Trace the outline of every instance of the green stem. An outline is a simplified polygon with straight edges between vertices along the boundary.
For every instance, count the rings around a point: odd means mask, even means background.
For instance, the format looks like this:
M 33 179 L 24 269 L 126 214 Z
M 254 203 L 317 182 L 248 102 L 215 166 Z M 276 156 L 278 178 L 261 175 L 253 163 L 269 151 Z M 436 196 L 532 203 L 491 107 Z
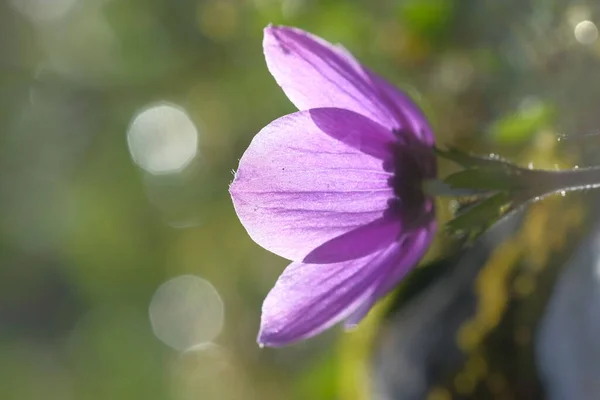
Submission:
M 557 171 L 544 170 L 530 171 L 532 172 L 527 179 L 527 187 L 531 188 L 536 196 L 541 196 L 559 192 L 567 192 L 594 189 L 600 187 L 600 167 L 590 167 L 592 168 L 565 170 Z

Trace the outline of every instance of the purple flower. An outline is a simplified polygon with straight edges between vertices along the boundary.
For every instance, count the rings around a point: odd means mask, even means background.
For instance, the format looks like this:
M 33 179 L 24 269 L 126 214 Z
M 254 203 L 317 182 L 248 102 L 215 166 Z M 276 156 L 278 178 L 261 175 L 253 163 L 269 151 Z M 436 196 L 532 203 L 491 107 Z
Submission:
M 268 346 L 280 346 L 313 336 L 344 319 L 347 327 L 356 325 L 379 299 L 388 293 L 424 255 L 436 231 L 433 199 L 422 192 L 422 180 L 434 178 L 436 173 L 433 134 L 423 114 L 410 98 L 360 64 L 344 49 L 296 28 L 270 26 L 265 29 L 263 46 L 268 68 L 287 96 L 301 110 L 271 122 L 256 135 L 242 158 L 230 190 L 236 212 L 252 239 L 267 250 L 292 261 L 280 277 L 263 304 L 259 343 Z

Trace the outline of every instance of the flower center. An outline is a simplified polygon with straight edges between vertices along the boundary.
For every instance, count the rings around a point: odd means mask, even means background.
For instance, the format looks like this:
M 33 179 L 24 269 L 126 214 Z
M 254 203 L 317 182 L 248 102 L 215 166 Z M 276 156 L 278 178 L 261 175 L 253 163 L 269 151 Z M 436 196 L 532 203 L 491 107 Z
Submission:
M 429 211 L 432 207 L 432 202 L 424 192 L 422 186 L 423 180 L 435 178 L 436 170 L 436 162 L 435 155 L 432 148 L 423 144 L 411 134 L 404 132 L 394 132 L 398 140 L 393 146 L 393 159 L 391 169 L 394 175 L 390 180 L 390 184 L 394 191 L 396 206 L 400 207 L 405 216 L 413 216 L 417 218 L 422 215 L 424 210 Z

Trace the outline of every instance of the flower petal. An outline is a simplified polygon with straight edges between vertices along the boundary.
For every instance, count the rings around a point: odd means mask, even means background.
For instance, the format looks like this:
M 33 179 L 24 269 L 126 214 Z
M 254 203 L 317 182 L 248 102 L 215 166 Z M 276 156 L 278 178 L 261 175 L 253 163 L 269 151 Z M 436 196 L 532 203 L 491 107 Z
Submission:
M 412 133 L 422 142 L 432 146 L 435 142 L 435 137 L 427 119 L 419 107 L 408 95 L 389 83 L 384 79 L 376 75 L 375 72 L 367 71 L 373 83 L 379 88 L 382 98 L 388 98 L 387 103 L 389 107 L 395 110 L 394 114 L 399 122 L 399 129 L 407 133 Z
M 433 131 L 424 113 L 411 97 L 366 67 L 362 66 L 358 62 L 346 48 L 339 44 L 334 47 L 345 57 L 347 61 L 357 69 L 364 71 L 373 85 L 377 87 L 380 100 L 393 115 L 397 124 L 395 128 L 398 130 L 402 130 L 406 133 L 413 133 L 416 138 L 429 145 L 433 145 L 435 142 Z
M 303 260 L 304 263 L 327 264 L 340 262 L 362 257 L 382 248 L 387 246 L 400 235 L 402 229 L 401 220 L 392 216 L 386 216 L 329 240 L 310 252 Z
M 383 169 L 383 165 L 392 154 L 389 145 L 391 134 L 380 125 L 352 111 L 329 108 L 299 112 L 277 119 L 258 133 L 243 156 L 230 190 L 237 214 L 250 235 L 259 245 L 276 254 L 294 261 L 301 261 L 317 248 L 336 238 L 382 218 L 394 194 L 389 182 L 391 175 Z M 394 230 L 382 223 L 378 237 L 383 245 L 391 243 L 397 236 Z M 332 248 L 323 250 L 331 260 L 335 259 Z M 320 262 L 318 256 L 313 253 L 311 263 Z M 340 250 L 348 247 L 336 242 Z M 354 235 L 347 237 L 354 242 Z M 375 250 L 362 247 L 364 251 Z
M 433 145 L 435 142 L 435 137 L 427 119 L 422 111 L 412 99 L 406 94 L 372 72 L 368 71 L 371 81 L 379 88 L 383 101 L 387 103 L 390 108 L 395 110 L 394 114 L 396 115 L 400 127 L 398 129 L 402 130 L 406 133 L 412 133 L 422 142 L 428 145 Z
M 360 259 L 331 264 L 315 264 L 293 263 L 287 267 L 265 300 L 262 311 L 261 329 L 257 340 L 261 344 L 274 347 L 281 346 L 316 335 L 345 318 L 372 295 L 380 278 L 381 270 L 387 270 L 398 254 L 399 248 L 395 243 L 387 247 Z
M 296 28 L 270 26 L 265 29 L 263 46 L 268 68 L 289 99 L 301 110 L 324 107 L 338 107 L 354 111 L 378 122 L 390 130 L 408 128 L 405 124 L 418 114 L 412 111 L 419 108 L 406 96 L 396 96 L 397 90 L 390 96 L 386 94 L 389 87 L 380 84 L 381 78 L 377 78 L 377 83 L 372 82 L 374 74 L 368 71 L 345 50 L 309 33 Z M 405 113 L 402 108 L 409 107 L 409 111 Z M 399 100 L 398 104 L 392 103 Z
M 349 329 L 354 327 L 365 317 L 376 302 L 393 290 L 412 268 L 416 266 L 427 251 L 434 237 L 437 226 L 435 218 L 425 226 L 413 231 L 405 232 L 399 240 L 400 251 L 395 261 L 388 270 L 382 271 L 381 278 L 376 285 L 375 289 L 366 301 L 362 304 L 345 320 L 344 324 L 345 328 Z

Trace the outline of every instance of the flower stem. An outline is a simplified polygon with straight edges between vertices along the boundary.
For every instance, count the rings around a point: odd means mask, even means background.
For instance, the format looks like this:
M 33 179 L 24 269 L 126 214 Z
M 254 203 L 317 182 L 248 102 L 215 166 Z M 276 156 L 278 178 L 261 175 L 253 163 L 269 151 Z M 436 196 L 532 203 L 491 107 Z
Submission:
M 554 171 L 544 170 L 539 170 L 530 175 L 528 185 L 538 196 L 551 194 L 554 193 L 594 189 L 600 187 L 600 167 L 591 167 L 589 168 Z

